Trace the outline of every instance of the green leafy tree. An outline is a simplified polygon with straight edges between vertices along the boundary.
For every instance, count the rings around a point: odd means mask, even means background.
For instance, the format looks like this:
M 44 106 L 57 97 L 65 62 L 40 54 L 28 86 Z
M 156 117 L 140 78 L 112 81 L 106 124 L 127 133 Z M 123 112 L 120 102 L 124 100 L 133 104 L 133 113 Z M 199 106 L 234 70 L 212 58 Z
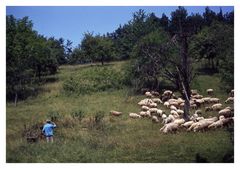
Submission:
M 233 25 L 226 24 L 218 22 L 214 22 L 210 27 L 205 27 L 203 30 L 193 37 L 190 47 L 191 47 L 191 52 L 194 57 L 199 60 L 201 60 L 205 59 L 209 60 L 209 64 L 212 69 L 215 69 L 220 72 L 221 78 L 224 83 L 225 86 L 229 86 L 226 88 L 233 88 L 233 69 L 234 63 L 233 58 L 234 48 L 233 50 L 234 44 L 234 36 Z

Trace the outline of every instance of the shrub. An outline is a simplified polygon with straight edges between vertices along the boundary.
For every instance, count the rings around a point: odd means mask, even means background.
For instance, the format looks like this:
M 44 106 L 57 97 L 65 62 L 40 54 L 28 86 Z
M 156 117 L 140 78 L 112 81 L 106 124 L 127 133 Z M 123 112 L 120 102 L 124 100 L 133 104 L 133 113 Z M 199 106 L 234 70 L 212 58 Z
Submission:
M 106 91 L 108 90 L 119 89 L 123 88 L 124 84 L 123 85 L 124 77 L 124 73 L 115 70 L 108 67 L 98 67 L 94 68 L 88 69 L 81 73 L 81 76 L 73 76 L 64 81 L 63 86 L 64 93 L 68 95 L 77 94 L 77 95 L 84 94 L 89 94 L 93 92 Z
M 84 111 L 80 110 L 79 110 L 72 112 L 71 115 L 74 119 L 78 119 L 80 121 L 84 118 L 85 114 Z
M 96 112 L 93 116 L 94 117 L 90 117 L 89 120 L 88 124 L 88 128 L 92 130 L 93 129 L 100 130 L 104 130 L 104 123 L 103 118 L 104 120 L 104 112 L 100 111 Z
M 58 113 L 60 112 L 55 111 L 51 111 L 47 114 L 47 118 L 48 118 L 52 121 L 58 121 L 61 117 L 62 116 Z

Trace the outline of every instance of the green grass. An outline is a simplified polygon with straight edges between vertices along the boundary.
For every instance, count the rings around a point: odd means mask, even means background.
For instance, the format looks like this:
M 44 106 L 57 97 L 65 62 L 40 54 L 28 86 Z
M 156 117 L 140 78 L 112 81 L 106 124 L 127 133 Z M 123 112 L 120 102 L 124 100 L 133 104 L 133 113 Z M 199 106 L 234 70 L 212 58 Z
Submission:
M 222 162 L 224 155 L 233 151 L 234 147 L 230 140 L 230 133 L 225 129 L 220 129 L 197 133 L 181 131 L 175 134 L 169 134 L 165 135 L 159 132 L 162 124 L 154 124 L 148 119 L 129 119 L 128 112 L 139 112 L 139 107 L 136 103 L 145 96 L 135 95 L 131 95 L 131 90 L 126 87 L 120 89 L 101 91 L 83 95 L 73 95 L 69 96 L 64 94 L 62 86 L 64 81 L 70 76 L 76 77 L 80 77 L 93 69 L 101 69 L 101 66 L 80 65 L 75 66 L 65 66 L 61 67 L 59 73 L 55 75 L 58 80 L 41 86 L 41 92 L 38 96 L 19 102 L 16 108 L 13 103 L 7 103 L 7 130 L 6 134 L 7 138 L 7 152 L 6 156 L 7 162 L 77 162 L 81 163 L 90 162 L 186 162 L 195 162 L 195 155 L 198 153 L 210 162 Z M 56 112 L 59 114 L 57 122 L 58 127 L 55 131 L 55 142 L 52 144 L 48 144 L 43 140 L 37 143 L 30 144 L 21 136 L 25 125 L 30 126 L 37 123 L 42 122 L 47 118 L 51 112 Z M 214 87 L 216 96 L 221 98 L 221 103 L 227 98 L 227 94 L 221 91 L 219 87 L 219 80 L 217 76 L 206 76 L 201 75 L 196 80 L 192 87 L 198 89 L 201 94 L 205 95 L 205 89 Z M 113 62 L 106 66 L 109 70 L 120 71 L 125 62 Z M 100 110 L 104 115 L 103 119 L 99 124 L 95 124 L 92 120 Z M 109 110 L 117 110 L 123 112 L 123 115 L 119 117 L 113 117 L 109 115 Z M 72 114 L 80 110 L 85 113 L 83 119 L 73 118 Z M 216 112 L 203 113 L 205 117 L 216 115 Z

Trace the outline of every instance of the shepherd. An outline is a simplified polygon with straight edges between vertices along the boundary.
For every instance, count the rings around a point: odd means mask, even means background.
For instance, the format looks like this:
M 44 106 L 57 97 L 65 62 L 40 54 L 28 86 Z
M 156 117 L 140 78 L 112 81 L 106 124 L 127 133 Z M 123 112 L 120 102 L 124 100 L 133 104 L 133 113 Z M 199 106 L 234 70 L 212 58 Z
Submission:
M 56 124 L 50 120 L 46 120 L 46 122 L 43 127 L 42 131 L 44 134 L 46 138 L 46 141 L 49 142 L 53 142 L 53 129 L 56 128 Z

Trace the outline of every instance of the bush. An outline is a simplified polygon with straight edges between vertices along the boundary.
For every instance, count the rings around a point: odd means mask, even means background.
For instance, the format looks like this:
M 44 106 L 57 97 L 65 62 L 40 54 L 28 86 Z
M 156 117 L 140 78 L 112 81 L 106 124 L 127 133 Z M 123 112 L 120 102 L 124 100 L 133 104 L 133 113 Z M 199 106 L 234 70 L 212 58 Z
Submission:
M 89 69 L 81 74 L 81 76 L 73 76 L 64 81 L 63 86 L 64 93 L 68 95 L 77 94 L 77 95 L 84 94 L 89 94 L 95 92 L 104 91 L 123 88 L 124 84 L 123 83 L 124 76 L 122 72 L 119 72 L 110 68 L 106 67 L 97 67 L 95 68 Z
M 61 114 L 60 116 L 59 112 L 54 111 L 50 111 L 47 115 L 47 119 L 48 117 L 51 121 L 55 121 L 55 122 L 59 120 L 61 118 Z
M 103 123 L 104 116 L 104 112 L 100 111 L 99 111 L 95 113 L 93 117 L 90 117 L 88 125 L 88 128 L 93 129 L 100 130 L 104 130 L 104 121 Z
M 76 111 L 75 111 L 71 113 L 71 115 L 74 119 L 78 119 L 80 121 L 84 118 L 85 114 L 84 111 L 80 110 Z

